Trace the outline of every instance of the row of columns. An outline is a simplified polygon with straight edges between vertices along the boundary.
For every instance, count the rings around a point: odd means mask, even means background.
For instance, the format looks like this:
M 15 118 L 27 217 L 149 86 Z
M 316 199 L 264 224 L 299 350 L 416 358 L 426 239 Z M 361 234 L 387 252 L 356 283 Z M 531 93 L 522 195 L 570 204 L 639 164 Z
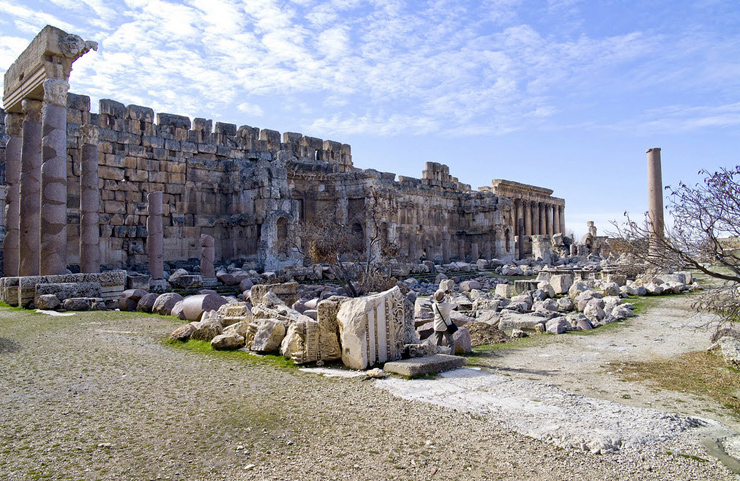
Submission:
M 512 219 L 512 226 L 515 230 L 516 235 L 548 235 L 561 234 L 565 232 L 565 227 L 564 206 L 540 202 L 523 201 L 517 198 L 514 202 L 514 215 Z M 519 224 L 518 219 L 523 219 L 523 233 Z
M 24 99 L 20 102 L 22 113 L 6 113 L 6 132 L 10 137 L 6 147 L 6 235 L 4 243 L 4 275 L 9 276 L 28 276 L 66 274 L 67 264 L 67 146 L 66 118 L 68 82 L 58 79 L 45 79 L 43 83 L 43 101 Z M 98 175 L 97 126 L 83 126 L 82 167 L 80 213 L 80 267 L 82 272 L 96 273 L 100 271 L 98 212 L 99 204 Z

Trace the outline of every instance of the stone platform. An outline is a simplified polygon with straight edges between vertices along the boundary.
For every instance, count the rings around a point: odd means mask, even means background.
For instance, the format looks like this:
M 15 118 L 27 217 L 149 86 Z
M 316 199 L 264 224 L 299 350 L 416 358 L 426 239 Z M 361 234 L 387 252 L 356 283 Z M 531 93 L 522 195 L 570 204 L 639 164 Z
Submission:
M 410 377 L 426 374 L 430 374 L 457 369 L 463 367 L 467 361 L 462 357 L 440 354 L 437 355 L 427 356 L 396 361 L 386 363 L 383 368 L 385 372 Z

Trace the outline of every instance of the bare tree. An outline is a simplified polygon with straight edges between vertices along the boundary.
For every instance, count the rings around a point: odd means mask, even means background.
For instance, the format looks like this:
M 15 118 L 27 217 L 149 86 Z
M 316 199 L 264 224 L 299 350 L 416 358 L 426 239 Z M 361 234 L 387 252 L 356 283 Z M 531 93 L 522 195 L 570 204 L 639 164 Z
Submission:
M 613 223 L 621 240 L 620 246 L 649 268 L 658 269 L 692 268 L 722 282 L 696 303 L 695 307 L 716 311 L 727 320 L 736 320 L 740 311 L 740 251 L 733 247 L 732 238 L 740 237 L 740 165 L 730 169 L 723 168 L 715 172 L 701 170 L 698 174 L 704 176 L 703 181 L 692 186 L 682 182 L 676 187 L 665 187 L 669 194 L 668 209 L 673 218 L 673 228 L 665 230 L 663 235 L 651 235 L 648 214 L 642 223 L 638 223 L 625 214 L 627 221 L 623 224 Z
M 345 221 L 333 211 L 321 211 L 310 221 L 300 223 L 300 233 L 302 252 L 313 262 L 327 264 L 335 277 L 344 283 L 348 295 L 355 297 L 370 291 L 381 290 L 392 287 L 397 282 L 383 267 L 384 253 L 393 252 L 393 246 L 389 244 L 383 234 L 382 223 L 388 219 L 390 203 L 377 190 L 371 189 L 363 210 Z

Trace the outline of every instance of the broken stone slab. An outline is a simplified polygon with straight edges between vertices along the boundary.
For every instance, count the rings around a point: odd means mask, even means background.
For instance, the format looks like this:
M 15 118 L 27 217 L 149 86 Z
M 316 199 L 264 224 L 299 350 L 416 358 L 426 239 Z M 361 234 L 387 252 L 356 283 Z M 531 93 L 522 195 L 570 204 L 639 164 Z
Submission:
M 506 298 L 512 297 L 514 290 L 512 285 L 508 284 L 497 284 L 495 290 L 495 295 Z
M 290 325 L 284 338 L 280 346 L 280 354 L 292 360 L 297 364 L 319 361 L 319 326 L 318 322 L 305 316 L 301 316 L 299 320 Z
M 547 319 L 542 317 L 530 314 L 514 314 L 510 311 L 505 311 L 501 313 L 498 329 L 502 331 L 511 331 L 515 329 L 541 332 L 545 330 L 545 323 Z
M 259 284 L 251 287 L 249 296 L 252 303 L 255 306 L 265 303 L 264 296 L 271 291 L 285 304 L 291 306 L 300 298 L 297 293 L 297 282 L 286 282 L 288 283 L 268 284 Z
M 402 376 L 411 377 L 448 371 L 460 368 L 465 365 L 466 360 L 461 357 L 442 354 L 436 354 L 436 355 L 386 362 L 383 368 L 387 373 L 397 374 Z
M 275 319 L 261 319 L 253 323 L 258 325 L 249 349 L 256 352 L 265 353 L 273 352 L 278 350 L 286 334 L 286 329 L 284 323 Z
M 191 339 L 197 340 L 201 340 L 210 342 L 217 336 L 223 333 L 223 329 L 220 324 L 213 322 L 195 322 L 191 323 L 194 329 L 191 335 Z
M 60 283 L 52 283 L 38 284 L 36 288 L 36 298 L 40 295 L 53 294 L 62 302 L 67 299 L 72 298 L 100 298 L 102 294 L 100 284 L 92 282 L 64 282 Z
M 402 355 L 404 335 L 404 298 L 398 286 L 379 294 L 346 300 L 341 306 L 337 314 L 342 350 L 342 361 L 348 368 L 363 370 L 377 363 L 382 363 L 399 359 Z
M 341 304 L 346 298 L 338 296 L 334 296 L 317 303 L 317 319 L 319 326 L 319 356 L 321 360 L 326 361 L 338 360 L 341 359 L 341 346 L 339 340 L 339 327 L 337 317 Z
M 220 334 L 214 337 L 211 341 L 211 345 L 214 349 L 219 350 L 235 350 L 240 348 L 244 345 L 245 341 L 244 337 L 239 335 L 235 333 L 229 333 L 225 334 Z
M 185 342 L 190 339 L 191 335 L 195 331 L 195 327 L 192 323 L 188 323 L 179 327 L 172 332 L 169 337 L 170 340 L 175 340 Z
M 37 297 L 35 301 L 35 305 L 36 309 L 47 310 L 54 310 L 58 308 L 61 304 L 61 303 L 55 294 L 45 294 Z
M 560 316 L 549 320 L 546 324 L 546 332 L 552 334 L 561 334 L 565 332 L 571 328 L 570 324 L 564 316 Z
M 569 274 L 555 274 L 550 277 L 549 283 L 552 287 L 556 295 L 560 295 L 567 294 L 570 288 L 573 284 L 573 276 Z

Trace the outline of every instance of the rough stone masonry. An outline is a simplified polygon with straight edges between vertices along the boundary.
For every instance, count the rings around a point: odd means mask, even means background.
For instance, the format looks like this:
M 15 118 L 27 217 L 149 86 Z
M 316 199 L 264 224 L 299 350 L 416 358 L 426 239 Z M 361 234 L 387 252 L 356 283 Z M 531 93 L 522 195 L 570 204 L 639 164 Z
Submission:
M 90 97 L 66 92 L 72 62 L 97 45 L 47 25 L 6 73 L 4 98 L 5 120 L 0 159 L 5 158 L 6 210 L 5 275 L 59 274 L 69 266 L 82 266 L 85 272 L 102 267 L 146 270 L 149 263 L 148 197 L 154 193 L 162 196 L 162 256 L 166 262 L 200 257 L 201 235 L 214 237 L 214 259 L 218 262 L 237 261 L 252 267 L 270 269 L 302 264 L 298 226 L 326 213 L 341 221 L 356 237 L 359 252 L 366 252 L 372 238 L 375 251 L 392 244 L 398 247 L 398 257 L 413 260 L 423 257 L 445 261 L 521 257 L 515 236 L 525 235 L 524 249 L 530 252 L 534 240 L 564 232 L 564 200 L 552 196 L 552 190 L 498 179 L 476 191 L 450 174 L 449 166 L 428 161 L 420 179 L 354 167 L 350 145 L 293 133 L 163 113 L 141 106 L 124 104 L 108 99 L 99 100 L 98 113 L 91 113 Z M 98 193 L 91 188 L 96 170 Z

